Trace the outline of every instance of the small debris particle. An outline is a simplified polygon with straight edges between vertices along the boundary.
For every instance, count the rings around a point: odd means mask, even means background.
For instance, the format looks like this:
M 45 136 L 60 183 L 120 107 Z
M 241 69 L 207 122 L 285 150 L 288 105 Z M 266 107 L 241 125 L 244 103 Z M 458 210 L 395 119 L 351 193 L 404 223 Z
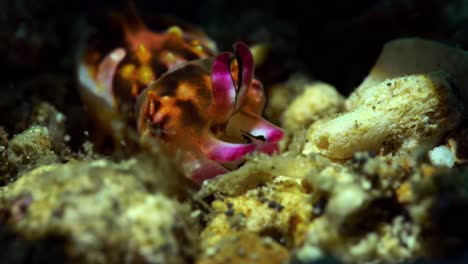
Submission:
M 230 225 L 233 230 L 239 230 L 244 227 L 245 227 L 245 221 L 246 216 L 242 213 L 239 213 L 239 212 L 228 218 L 229 222 Z
M 190 214 L 191 219 L 192 218 L 196 218 L 201 217 L 199 216 L 203 213 L 199 210 L 196 210 L 194 211 Z
M 359 128 L 359 124 L 357 120 L 354 121 L 354 126 L 356 129 Z
M 245 248 L 241 247 L 239 247 L 237 251 L 238 256 L 243 257 L 247 256 L 246 255 L 246 251 Z
M 233 216 L 234 214 L 234 210 L 231 208 L 227 210 L 226 209 L 225 214 L 227 216 Z
M 436 166 L 446 167 L 451 168 L 454 166 L 456 160 L 456 156 L 455 155 L 447 146 L 443 145 L 441 146 L 435 147 L 435 148 L 429 151 L 429 158 L 432 164 Z
M 312 184 L 310 182 L 306 180 L 302 180 L 301 182 L 302 190 L 306 193 L 310 193 L 314 190 Z
M 218 248 L 216 247 L 212 247 L 208 248 L 205 252 L 205 255 L 209 257 L 213 256 L 218 252 Z
M 263 246 L 267 247 L 268 248 L 272 247 L 274 243 L 274 240 L 270 237 L 267 237 L 263 238 L 262 242 Z
M 214 210 L 218 212 L 222 212 L 226 210 L 226 206 L 223 202 L 219 200 L 214 200 L 216 201 L 213 201 L 211 205 Z
M 283 210 L 284 206 L 279 203 L 275 201 L 269 201 L 268 203 L 268 207 L 276 210 L 279 212 Z
M 279 241 L 278 242 L 282 245 L 286 245 L 286 241 L 285 237 L 280 237 Z
M 69 142 L 71 140 L 71 136 L 70 135 L 66 135 L 65 134 L 64 139 L 65 142 Z
M 59 122 L 64 122 L 65 120 L 65 116 L 61 113 L 57 113 L 55 117 L 56 121 Z
M 323 214 L 324 211 L 326 206 L 327 200 L 325 197 L 321 197 L 313 206 L 313 210 L 312 210 L 314 215 L 319 216 L 319 215 Z
M 13 201 L 10 207 L 11 219 L 14 223 L 20 220 L 24 217 L 29 206 L 32 202 L 32 197 L 30 196 L 22 196 Z
M 297 257 L 300 262 L 303 263 L 322 262 L 320 261 L 316 261 L 319 260 L 322 256 L 323 254 L 319 248 L 312 246 L 305 246 L 297 252 Z

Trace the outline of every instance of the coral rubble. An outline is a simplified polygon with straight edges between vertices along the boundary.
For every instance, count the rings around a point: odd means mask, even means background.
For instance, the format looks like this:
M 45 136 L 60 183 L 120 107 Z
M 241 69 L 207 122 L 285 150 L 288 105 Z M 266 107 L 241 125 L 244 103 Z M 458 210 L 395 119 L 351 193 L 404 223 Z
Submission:
M 450 78 L 442 74 L 435 73 L 426 75 L 412 75 L 386 80 L 359 93 L 360 100 L 354 100 L 355 107 L 335 118 L 324 122 L 311 129 L 308 137 L 321 154 L 333 158 L 351 158 L 353 154 L 358 151 L 389 152 L 421 150 L 426 145 L 430 147 L 441 140 L 442 136 L 459 125 L 462 116 L 460 103 L 454 93 L 453 88 L 450 84 Z
M 182 204 L 160 193 L 154 194 L 136 176 L 151 169 L 137 160 L 130 160 L 117 164 L 103 159 L 89 162 L 72 161 L 64 165 L 43 166 L 25 174 L 15 182 L 9 185 L 3 193 L 1 199 L 4 222 L 14 226 L 15 231 L 28 240 L 39 240 L 54 236 L 62 237 L 65 242 L 64 247 L 69 257 L 78 263 L 115 263 L 125 259 L 130 262 L 163 263 L 181 263 L 193 259 L 196 239 L 196 218 L 192 218 L 188 205 Z

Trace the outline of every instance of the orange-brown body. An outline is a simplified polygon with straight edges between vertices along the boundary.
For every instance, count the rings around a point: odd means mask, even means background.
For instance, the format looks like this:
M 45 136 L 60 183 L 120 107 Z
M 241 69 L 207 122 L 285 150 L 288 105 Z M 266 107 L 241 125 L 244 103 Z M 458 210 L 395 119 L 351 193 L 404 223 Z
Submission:
M 118 43 L 105 43 L 98 39 L 90 38 L 83 53 L 78 69 L 82 96 L 96 122 L 113 137 L 115 142 L 121 142 L 136 126 L 140 136 L 153 138 L 174 156 L 187 176 L 200 183 L 204 180 L 226 172 L 228 164 L 239 163 L 247 153 L 257 150 L 270 154 L 278 151 L 277 142 L 282 136 L 282 131 L 259 117 L 264 107 L 264 97 L 261 83 L 253 78 L 253 57 L 247 46 L 241 42 L 235 45 L 235 56 L 231 53 L 222 53 L 215 58 L 216 51 L 213 42 L 197 31 L 184 31 L 175 25 L 163 32 L 157 33 L 150 31 L 139 21 L 132 28 L 124 23 L 124 38 Z

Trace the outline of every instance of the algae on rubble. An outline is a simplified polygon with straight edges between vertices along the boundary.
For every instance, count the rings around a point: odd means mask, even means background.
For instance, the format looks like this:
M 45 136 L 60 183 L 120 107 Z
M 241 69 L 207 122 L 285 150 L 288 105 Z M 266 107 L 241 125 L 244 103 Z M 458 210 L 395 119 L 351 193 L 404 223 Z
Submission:
M 119 262 L 124 259 L 133 262 L 181 263 L 190 260 L 195 255 L 196 247 L 197 222 L 191 215 L 190 207 L 160 193 L 153 193 L 159 186 L 150 188 L 135 175 L 147 173 L 151 166 L 146 166 L 136 158 L 120 163 L 115 163 L 106 160 L 86 161 L 72 161 L 66 164 L 43 166 L 25 174 L 20 178 L 6 187 L 1 193 L 0 199 L 5 217 L 5 222 L 12 226 L 17 233 L 29 240 L 39 240 L 54 236 L 64 237 L 66 252 L 69 259 L 77 263 L 100 263 Z
M 25 130 L 15 135 L 10 140 L 3 129 L 0 130 L 0 184 L 11 181 L 34 168 L 67 160 L 73 157 L 70 148 L 65 145 L 66 138 L 65 131 L 65 116 L 48 103 L 40 102 L 33 110 L 29 119 L 29 127 Z
M 19 173 L 25 172 L 37 167 L 54 163 L 58 161 L 58 157 L 52 150 L 52 144 L 49 136 L 49 132 L 47 128 L 42 126 L 31 126 L 30 128 L 23 132 L 14 136 L 10 142 L 7 151 L 6 149 L 9 163 L 16 168 Z

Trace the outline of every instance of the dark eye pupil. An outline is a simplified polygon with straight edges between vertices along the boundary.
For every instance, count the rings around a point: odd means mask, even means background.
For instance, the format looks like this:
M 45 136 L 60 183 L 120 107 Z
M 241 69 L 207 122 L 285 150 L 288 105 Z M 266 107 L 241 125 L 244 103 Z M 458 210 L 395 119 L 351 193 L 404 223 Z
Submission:
M 250 135 L 253 137 L 258 140 L 265 142 L 266 141 L 265 137 L 261 135 L 257 136 Z

